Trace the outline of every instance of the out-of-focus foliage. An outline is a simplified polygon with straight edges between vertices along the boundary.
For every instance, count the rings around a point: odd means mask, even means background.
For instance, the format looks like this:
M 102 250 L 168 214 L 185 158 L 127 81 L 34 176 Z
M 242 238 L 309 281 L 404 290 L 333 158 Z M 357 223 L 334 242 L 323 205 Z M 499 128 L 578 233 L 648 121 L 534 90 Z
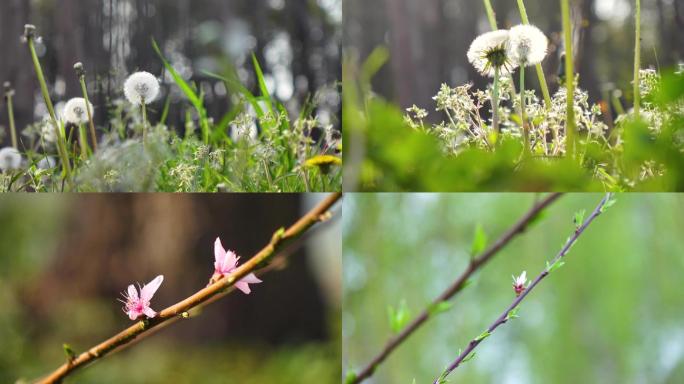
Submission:
M 617 194 L 617 202 L 589 227 L 568 255 L 564 266 L 551 274 L 525 299 L 518 312 L 519 317 L 503 325 L 478 347 L 476 357 L 454 371 L 449 379 L 454 382 L 481 383 L 674 383 L 684 381 L 684 298 L 681 286 L 684 246 L 680 236 L 684 220 L 684 198 L 673 194 Z M 343 363 L 345 371 L 359 368 L 377 354 L 393 333 L 385 308 L 405 301 L 408 312 L 415 316 L 455 280 L 467 266 L 477 227 L 481 225 L 491 244 L 531 206 L 538 195 L 463 194 L 355 194 L 345 197 L 343 229 L 344 254 Z M 473 277 L 470 285 L 452 300 L 453 306 L 426 322 L 377 369 L 373 379 L 378 383 L 431 383 L 470 341 L 482 333 L 515 298 L 511 277 L 524 271 L 533 279 L 559 251 L 562 244 L 575 229 L 573 221 L 576 212 L 592 210 L 603 196 L 598 194 L 570 194 L 551 206 L 522 236 L 515 239 Z

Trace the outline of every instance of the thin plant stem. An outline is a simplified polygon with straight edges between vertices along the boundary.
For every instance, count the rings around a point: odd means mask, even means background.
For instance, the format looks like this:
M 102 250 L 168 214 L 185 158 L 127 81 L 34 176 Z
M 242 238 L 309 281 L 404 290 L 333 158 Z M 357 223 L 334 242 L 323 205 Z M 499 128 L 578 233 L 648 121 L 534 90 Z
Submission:
M 275 232 L 269 243 L 260 251 L 249 260 L 229 274 L 212 283 L 190 296 L 162 310 L 153 318 L 139 321 L 116 335 L 93 347 L 70 360 L 45 377 L 37 381 L 38 384 L 45 384 L 58 383 L 77 370 L 104 357 L 112 352 L 124 349 L 133 344 L 135 340 L 145 337 L 157 328 L 163 327 L 165 323 L 188 317 L 188 311 L 205 305 L 226 294 L 233 286 L 237 282 L 247 275 L 263 267 L 278 254 L 306 234 L 309 229 L 316 224 L 327 220 L 331 217 L 330 208 L 342 197 L 341 193 L 332 193 L 320 203 L 286 230 L 282 228 Z
M 634 104 L 634 113 L 637 120 L 640 116 L 640 85 L 639 87 L 640 79 L 640 69 L 641 37 L 641 0 L 636 0 L 635 25 L 635 38 L 634 61 L 634 78 L 633 82 Z
M 94 153 L 97 151 L 97 139 L 94 122 L 93 118 L 92 113 L 89 107 L 90 105 L 85 79 L 85 73 L 82 69 L 79 76 L 79 80 L 83 96 L 85 100 L 87 108 L 86 109 L 89 122 L 89 126 L 92 143 Z
M 551 99 L 548 87 L 543 69 L 541 63 L 535 65 L 537 75 L 540 85 L 544 99 L 546 108 L 549 109 L 551 108 Z M 524 24 L 530 24 L 529 20 L 523 0 L 517 0 L 519 11 L 520 11 L 521 19 Z
M 146 104 L 144 98 L 143 98 L 141 103 L 141 107 L 143 124 L 143 133 L 142 131 L 143 139 L 143 143 L 145 143 L 146 139 L 146 134 L 147 128 L 148 122 L 147 124 L 147 119 Z
M 398 333 L 387 341 L 383 349 L 363 368 L 356 374 L 348 375 L 349 379 L 344 384 L 357 384 L 371 377 L 380 364 L 413 333 L 430 318 L 430 309 L 452 298 L 464 289 L 469 278 L 473 275 L 511 241 L 517 236 L 523 234 L 534 220 L 539 218 L 540 213 L 559 198 L 563 194 L 555 193 L 549 195 L 540 201 L 534 203 L 533 207 L 526 213 L 483 253 L 471 259 L 467 269 L 439 296 L 423 311 Z
M 272 190 L 273 190 L 273 182 L 270 170 L 268 164 L 266 160 L 262 158 L 262 164 L 264 168 L 265 173 L 269 184 L 269 189 Z
M 523 153 L 527 156 L 531 153 L 529 134 L 529 129 L 528 125 L 526 121 L 525 110 L 525 66 L 521 64 L 520 69 L 520 111 L 521 125 L 523 130 L 524 142 L 524 149 Z
M 87 135 L 85 127 L 83 124 L 79 124 L 78 128 L 79 132 L 79 143 L 81 155 L 81 160 L 85 161 L 88 157 L 88 155 L 89 149 L 88 151 Z
M 574 157 L 575 153 L 575 133 L 576 127 L 574 105 L 574 69 L 572 37 L 572 26 L 570 20 L 570 11 L 569 0 L 561 0 L 561 4 L 562 22 L 564 34 L 565 55 L 566 99 L 566 150 L 567 155 Z
M 494 71 L 494 75 L 492 91 L 492 128 L 494 132 L 499 132 L 498 109 L 499 104 L 498 101 L 498 93 L 499 83 L 500 71 L 499 67 L 495 67 Z
M 35 48 L 34 40 L 35 36 L 35 27 L 31 25 L 25 25 L 25 36 L 32 59 L 36 75 L 38 79 L 42 95 L 57 134 L 58 147 L 58 151 L 62 161 L 65 175 L 67 180 L 71 183 L 71 165 L 67 155 L 66 140 L 63 132 L 60 128 L 49 93 L 43 72 Z
M 7 82 L 5 84 L 5 95 L 7 103 L 8 116 L 10 128 L 11 139 L 12 147 L 18 150 L 18 144 L 16 130 L 14 115 L 13 108 L 13 95 L 14 91 L 11 87 L 11 83 Z
M 588 218 L 579 226 L 575 228 L 575 230 L 552 261 L 548 263 L 546 268 L 536 277 L 508 307 L 481 335 L 471 341 L 465 349 L 459 355 L 443 372 L 434 382 L 434 384 L 440 384 L 445 382 L 446 377 L 464 361 L 472 357 L 471 353 L 484 339 L 490 335 L 501 325 L 505 323 L 510 319 L 515 317 L 515 313 L 511 316 L 509 316 L 527 296 L 553 269 L 559 267 L 556 265 L 569 251 L 589 225 L 602 213 L 605 205 L 612 197 L 610 193 L 605 195 Z
M 486 12 L 490 26 L 492 30 L 496 30 L 498 29 L 497 25 L 496 16 L 492 6 L 490 0 L 483 0 Z

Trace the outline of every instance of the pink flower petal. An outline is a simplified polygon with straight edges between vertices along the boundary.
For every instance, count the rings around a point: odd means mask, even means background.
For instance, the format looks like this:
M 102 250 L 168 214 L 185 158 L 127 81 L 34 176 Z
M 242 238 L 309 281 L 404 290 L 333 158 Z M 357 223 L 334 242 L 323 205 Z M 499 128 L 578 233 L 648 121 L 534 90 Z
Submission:
M 143 309 L 143 313 L 149 318 L 153 318 L 158 314 L 148 306 Z
M 138 300 L 138 294 L 136 289 L 134 285 L 132 284 L 128 286 L 128 298 L 127 296 L 128 301 L 137 300 Z
M 256 277 L 257 276 L 253 273 L 250 273 L 240 280 L 241 282 L 245 282 L 251 284 L 261 283 L 263 281 Z
M 236 283 L 235 282 L 235 287 L 241 291 L 246 294 L 250 294 L 251 290 L 247 282 L 240 281 Z
M 215 241 L 215 246 L 214 244 L 215 252 L 215 266 L 216 264 L 220 265 L 223 265 L 225 260 L 226 254 L 226 252 L 222 245 L 219 237 L 217 237 Z
M 149 283 L 144 286 L 141 290 L 141 295 L 140 299 L 145 302 L 149 302 L 163 281 L 163 275 L 159 275 Z
M 130 319 L 131 320 L 136 320 L 139 315 L 132 310 L 131 310 L 127 312 Z

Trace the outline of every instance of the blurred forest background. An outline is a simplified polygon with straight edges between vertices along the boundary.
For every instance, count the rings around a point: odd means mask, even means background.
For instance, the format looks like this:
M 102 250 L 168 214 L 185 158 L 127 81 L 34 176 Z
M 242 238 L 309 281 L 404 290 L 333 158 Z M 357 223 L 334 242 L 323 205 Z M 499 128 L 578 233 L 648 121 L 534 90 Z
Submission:
M 467 61 L 466 53 L 475 36 L 490 30 L 482 0 L 383 0 L 371 8 L 362 0 L 346 0 L 344 4 L 344 45 L 363 62 L 376 46 L 385 45 L 390 51 L 390 62 L 373 79 L 373 91 L 405 108 L 415 104 L 430 111 L 434 110 L 433 96 L 437 94 L 441 83 L 457 86 L 469 82 L 474 83 L 476 88 L 484 89 L 487 80 L 478 74 Z M 576 70 L 580 75 L 580 87 L 589 91 L 591 101 L 595 102 L 607 91 L 619 89 L 631 100 L 631 82 L 633 73 L 634 25 L 634 0 L 571 0 L 574 28 L 578 32 L 575 37 Z M 684 0 L 642 0 L 642 67 L 670 68 L 684 59 Z M 560 1 L 524 0 L 530 21 L 542 29 L 550 40 L 549 54 L 543 63 L 551 93 L 556 91 L 558 83 L 559 55 L 562 50 Z M 521 22 L 517 2 L 513 0 L 491 0 L 500 28 L 508 28 Z M 534 86 L 541 98 L 536 76 L 530 74 L 527 87 Z M 430 121 L 439 115 L 431 113 Z
M 167 57 L 185 79 L 197 82 L 205 93 L 208 115 L 219 121 L 234 102 L 223 84 L 205 75 L 203 71 L 223 74 L 233 70 L 250 89 L 256 89 L 250 54 L 255 53 L 264 70 L 268 86 L 274 97 L 285 104 L 296 115 L 307 97 L 319 92 L 319 114 L 337 127 L 341 105 L 337 84 L 341 77 L 340 51 L 342 14 L 341 0 L 230 0 L 5 0 L 0 3 L 0 49 L 3 58 L 0 62 L 0 83 L 10 80 L 16 91 L 14 106 L 17 125 L 21 129 L 28 124 L 41 119 L 47 112 L 41 97 L 28 50 L 20 39 L 25 23 L 35 24 L 42 41 L 38 50 L 54 101 L 64 101 L 82 94 L 72 65 L 81 60 L 86 67 L 89 92 L 96 109 L 96 125 L 106 124 L 108 120 L 105 112 L 114 99 L 122 95 L 123 80 L 134 70 L 145 70 L 159 76 L 162 72 L 162 65 L 151 44 L 151 38 L 155 38 Z M 177 128 L 184 121 L 185 110 L 182 96 L 175 85 L 164 87 L 163 100 L 171 91 L 172 103 L 168 122 Z M 0 125 L 8 126 L 4 102 L 0 112 Z M 157 101 L 152 107 L 152 113 L 161 114 L 163 102 Z M 165 83 L 172 84 L 171 78 L 165 77 Z
M 11 383 L 20 378 L 33 379 L 50 372 L 66 360 L 61 344 L 67 342 L 79 353 L 132 324 L 121 309 L 120 294 L 132 282 L 146 283 L 160 273 L 166 278 L 152 301 L 152 308 L 158 311 L 188 296 L 206 285 L 213 272 L 213 241 L 219 235 L 225 247 L 236 251 L 244 262 L 264 246 L 279 227 L 290 225 L 311 205 L 325 195 L 234 195 L 230 197 L 155 194 L 151 195 L 7 196 L 0 199 L 0 250 L 0 341 L 0 382 Z M 235 292 L 206 308 L 196 317 L 175 324 L 129 349 L 115 354 L 75 374 L 78 381 L 92 383 L 337 383 L 340 376 L 341 235 L 339 221 L 334 220 L 317 231 L 284 263 L 262 277 L 263 283 L 254 286 L 250 295 Z
M 564 266 L 546 279 L 521 303 L 519 318 L 500 327 L 476 349 L 476 357 L 453 372 L 449 381 L 465 383 L 684 383 L 684 301 L 681 278 L 684 268 L 684 243 L 680 234 L 684 223 L 684 197 L 674 194 L 618 194 L 616 204 L 590 226 L 569 254 Z M 358 194 L 345 196 L 343 211 L 343 370 L 358 369 L 380 350 L 391 333 L 386 306 L 398 308 L 404 299 L 412 318 L 456 279 L 467 266 L 475 226 L 480 223 L 492 243 L 533 205 L 536 194 Z M 511 275 L 527 270 L 528 277 L 536 277 L 574 229 L 573 213 L 586 208 L 588 214 L 603 197 L 598 194 L 575 194 L 561 197 L 526 233 L 512 241 L 473 278 L 472 284 L 454 298 L 452 308 L 427 322 L 389 357 L 368 383 L 425 383 L 434 380 L 468 343 L 494 321 L 514 299 Z

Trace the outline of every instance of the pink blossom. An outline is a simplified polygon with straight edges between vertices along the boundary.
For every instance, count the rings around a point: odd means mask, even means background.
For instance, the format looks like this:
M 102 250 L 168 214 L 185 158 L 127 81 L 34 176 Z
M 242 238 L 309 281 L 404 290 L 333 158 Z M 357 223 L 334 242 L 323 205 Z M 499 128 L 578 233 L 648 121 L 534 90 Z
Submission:
M 521 293 L 526 289 L 525 285 L 527 281 L 526 276 L 526 271 L 523 271 L 517 278 L 513 276 L 513 282 L 514 280 L 513 286 L 516 296 L 520 296 Z
M 226 251 L 223 247 L 219 238 L 217 237 L 215 244 L 215 264 L 214 262 L 215 271 L 211 281 L 216 281 L 222 277 L 228 275 L 237 268 L 238 261 L 240 257 L 230 250 Z M 235 287 L 248 295 L 251 291 L 249 285 L 263 282 L 255 276 L 252 272 L 239 281 L 235 283 Z
M 125 303 L 123 310 L 129 317 L 132 320 L 136 320 L 142 315 L 152 318 L 156 316 L 157 312 L 150 308 L 150 301 L 161 284 L 163 280 L 163 275 L 159 275 L 150 282 L 139 289 L 140 294 L 132 284 L 128 286 L 127 293 L 123 293 L 124 297 L 127 301 L 119 300 Z

